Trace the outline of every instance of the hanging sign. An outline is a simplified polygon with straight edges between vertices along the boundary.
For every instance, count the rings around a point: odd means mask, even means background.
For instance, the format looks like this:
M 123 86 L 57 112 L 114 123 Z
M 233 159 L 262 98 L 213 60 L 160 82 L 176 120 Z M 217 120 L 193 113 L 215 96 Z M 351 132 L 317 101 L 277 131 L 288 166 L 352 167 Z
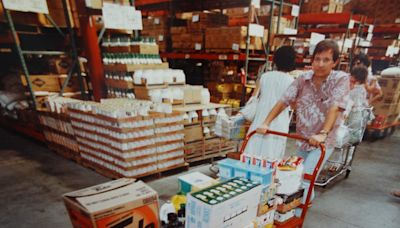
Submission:
M 30 1 L 24 0 L 3 0 L 3 4 L 5 9 L 26 12 L 33 12 L 38 13 L 49 14 L 48 8 L 46 0 L 28 0 Z
M 291 15 L 296 17 L 300 15 L 299 14 L 300 9 L 298 5 L 294 5 L 292 6 Z
M 114 29 L 137 30 L 143 30 L 141 11 L 137 11 L 134 7 L 116 4 L 104 3 L 103 6 L 102 11 L 104 23 L 105 28 Z
M 250 36 L 259 37 L 264 37 L 264 26 L 256 24 L 249 24 L 249 34 Z

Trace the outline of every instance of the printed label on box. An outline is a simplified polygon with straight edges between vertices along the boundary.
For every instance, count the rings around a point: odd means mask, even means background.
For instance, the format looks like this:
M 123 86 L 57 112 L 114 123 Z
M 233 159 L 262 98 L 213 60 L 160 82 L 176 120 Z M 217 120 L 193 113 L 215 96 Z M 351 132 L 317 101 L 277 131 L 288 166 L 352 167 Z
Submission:
M 195 50 L 201 50 L 202 49 L 202 45 L 200 43 L 196 43 L 195 46 Z
M 234 50 L 238 51 L 239 49 L 239 44 L 233 43 L 232 46 L 232 50 Z
M 199 20 L 199 15 L 193 15 L 192 18 L 192 22 L 198 22 Z

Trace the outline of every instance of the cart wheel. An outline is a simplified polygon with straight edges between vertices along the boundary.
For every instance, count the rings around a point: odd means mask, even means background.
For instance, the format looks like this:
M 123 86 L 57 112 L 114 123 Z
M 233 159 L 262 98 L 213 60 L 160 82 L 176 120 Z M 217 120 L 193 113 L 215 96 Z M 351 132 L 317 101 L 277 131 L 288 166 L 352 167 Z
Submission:
M 383 133 L 383 137 L 381 138 L 384 138 L 389 135 L 390 129 L 388 128 L 386 128 L 384 129 L 382 135 Z
M 391 135 L 395 132 L 396 128 L 397 127 L 394 126 L 390 127 L 389 131 L 389 135 Z
M 347 170 L 346 173 L 345 178 L 348 178 L 351 172 L 351 170 Z

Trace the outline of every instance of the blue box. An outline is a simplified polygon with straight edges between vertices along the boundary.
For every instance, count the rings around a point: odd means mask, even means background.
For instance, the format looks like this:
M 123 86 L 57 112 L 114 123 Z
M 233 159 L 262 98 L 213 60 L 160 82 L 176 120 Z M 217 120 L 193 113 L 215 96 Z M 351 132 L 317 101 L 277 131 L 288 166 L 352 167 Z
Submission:
M 249 169 L 249 175 L 250 173 L 249 179 L 252 181 L 256 181 L 262 184 L 263 185 L 270 185 L 272 181 L 273 177 L 273 169 L 267 169 L 254 166 L 251 166 Z
M 237 165 L 235 164 L 239 161 L 232 159 L 228 158 L 220 161 L 218 161 L 219 173 L 219 177 L 224 180 L 230 179 L 234 177 L 234 167 Z

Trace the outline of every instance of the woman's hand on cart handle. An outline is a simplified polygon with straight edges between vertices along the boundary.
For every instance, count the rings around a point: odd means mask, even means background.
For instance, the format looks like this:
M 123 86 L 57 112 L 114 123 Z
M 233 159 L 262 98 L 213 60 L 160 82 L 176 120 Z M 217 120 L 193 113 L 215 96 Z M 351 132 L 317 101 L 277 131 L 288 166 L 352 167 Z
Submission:
M 309 139 L 309 144 L 313 146 L 318 146 L 323 143 L 325 143 L 326 137 L 327 139 L 327 134 L 318 134 L 311 136 Z
M 269 129 L 269 126 L 267 124 L 263 123 L 260 127 L 256 129 L 256 132 L 260 134 L 266 134 Z

